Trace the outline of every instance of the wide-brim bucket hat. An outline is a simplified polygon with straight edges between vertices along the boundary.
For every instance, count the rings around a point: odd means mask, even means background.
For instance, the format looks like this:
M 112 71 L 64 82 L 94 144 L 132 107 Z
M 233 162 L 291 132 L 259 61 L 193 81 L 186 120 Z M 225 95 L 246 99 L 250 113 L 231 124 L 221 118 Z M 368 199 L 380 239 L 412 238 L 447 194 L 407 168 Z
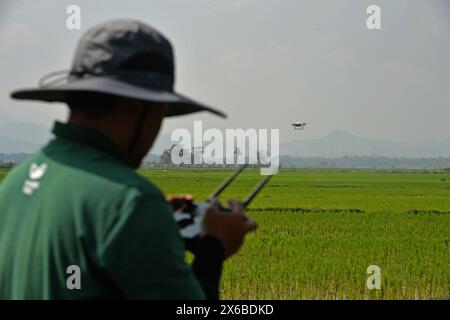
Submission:
M 12 92 L 11 97 L 15 99 L 54 102 L 64 102 L 69 103 L 71 99 L 92 93 L 117 96 L 140 100 L 146 102 L 159 102 L 168 104 L 167 116 L 174 116 L 187 114 L 200 111 L 208 111 L 225 118 L 224 113 L 174 91 L 175 73 L 174 56 L 172 46 L 167 38 L 150 26 L 139 21 L 122 19 L 107 22 L 96 26 L 88 30 L 81 38 L 77 47 L 70 71 L 62 72 L 54 72 L 42 78 L 37 88 L 22 89 Z

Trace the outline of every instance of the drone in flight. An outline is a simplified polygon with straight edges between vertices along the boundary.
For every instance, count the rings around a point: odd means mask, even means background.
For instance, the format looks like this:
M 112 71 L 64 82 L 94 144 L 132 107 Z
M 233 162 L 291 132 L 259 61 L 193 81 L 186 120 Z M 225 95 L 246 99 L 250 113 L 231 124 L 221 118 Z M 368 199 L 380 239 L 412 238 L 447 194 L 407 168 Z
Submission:
M 291 124 L 294 129 L 297 130 L 303 130 L 307 124 L 308 123 L 295 122 L 297 123 L 293 123 Z

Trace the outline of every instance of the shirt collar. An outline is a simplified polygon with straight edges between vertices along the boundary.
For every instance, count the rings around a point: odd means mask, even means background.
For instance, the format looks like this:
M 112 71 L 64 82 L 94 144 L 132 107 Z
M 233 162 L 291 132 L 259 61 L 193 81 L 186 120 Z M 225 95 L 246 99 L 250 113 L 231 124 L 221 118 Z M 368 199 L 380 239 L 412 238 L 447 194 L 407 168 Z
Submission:
M 52 132 L 56 137 L 76 141 L 83 144 L 89 145 L 93 147 L 109 154 L 116 158 L 127 165 L 133 167 L 125 153 L 120 148 L 120 147 L 105 135 L 99 131 L 85 126 L 75 124 L 67 123 L 63 123 L 56 121 L 52 130 Z

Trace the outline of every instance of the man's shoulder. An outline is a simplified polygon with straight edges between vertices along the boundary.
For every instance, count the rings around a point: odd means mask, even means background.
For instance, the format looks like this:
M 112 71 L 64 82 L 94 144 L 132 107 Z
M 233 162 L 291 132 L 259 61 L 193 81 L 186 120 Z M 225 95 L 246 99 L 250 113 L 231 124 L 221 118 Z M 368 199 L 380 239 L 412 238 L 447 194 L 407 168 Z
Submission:
M 113 161 L 100 161 L 91 167 L 92 172 L 87 173 L 95 178 L 101 179 L 112 185 L 117 185 L 127 189 L 134 189 L 143 195 L 163 196 L 163 194 L 156 185 L 146 178 L 142 176 L 132 168 Z
M 55 140 L 41 150 L 36 159 L 43 158 L 48 160 L 56 173 L 60 176 L 69 176 L 80 185 L 84 185 L 88 188 L 97 186 L 101 187 L 103 191 L 112 191 L 116 189 L 135 189 L 143 194 L 162 196 L 162 192 L 153 184 L 148 180 L 139 175 L 134 169 L 116 158 L 106 153 L 86 145 L 69 142 L 62 143 Z
M 60 158 L 49 155 L 42 151 L 40 151 L 25 160 L 10 171 L 0 185 L 4 187 L 17 189 L 22 187 L 26 181 L 31 181 L 30 185 L 37 185 L 39 182 L 39 189 L 46 190 L 54 195 L 59 194 L 65 198 L 78 195 L 78 198 L 82 198 L 91 197 L 95 198 L 100 202 L 104 199 L 108 199 L 111 203 L 118 201 L 131 195 L 142 197 L 149 197 L 155 199 L 164 200 L 163 192 L 149 180 L 143 177 L 131 168 L 107 157 L 97 157 L 88 161 L 80 161 L 80 159 L 72 159 Z
M 116 184 L 120 185 L 123 188 L 129 190 L 134 190 L 142 196 L 164 198 L 162 191 L 152 182 L 139 174 L 133 169 L 128 167 L 115 164 L 110 164 L 109 166 L 105 166 L 100 169 L 102 179 L 106 179 L 107 183 Z
M 103 161 L 100 160 L 87 166 L 81 166 L 65 167 L 58 169 L 63 171 L 68 170 L 68 175 L 73 176 L 77 182 L 71 186 L 76 188 L 78 183 L 81 189 L 86 188 L 97 195 L 101 195 L 105 198 L 116 197 L 128 197 L 132 194 L 141 197 L 148 197 L 162 199 L 164 198 L 162 191 L 149 180 L 141 176 L 133 169 L 116 162 L 107 160 Z

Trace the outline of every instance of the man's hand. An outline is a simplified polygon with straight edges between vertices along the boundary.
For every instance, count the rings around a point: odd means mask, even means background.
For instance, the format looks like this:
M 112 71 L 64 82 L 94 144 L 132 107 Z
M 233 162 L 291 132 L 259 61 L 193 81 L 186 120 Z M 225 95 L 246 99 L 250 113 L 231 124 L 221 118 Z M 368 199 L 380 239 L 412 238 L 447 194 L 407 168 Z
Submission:
M 181 209 L 187 206 L 192 205 L 193 201 L 193 198 L 191 194 L 186 194 L 184 195 L 170 195 L 166 198 L 169 203 L 174 211 Z
M 205 215 L 203 222 L 202 236 L 209 235 L 213 236 L 222 241 L 225 249 L 225 258 L 226 258 L 236 253 L 240 248 L 247 233 L 251 232 L 257 228 L 256 222 L 250 218 L 244 215 L 244 208 L 241 203 L 233 199 L 229 199 L 229 205 L 232 211 L 228 212 L 221 211 L 218 200 L 214 200 Z
M 240 248 L 247 233 L 251 232 L 257 228 L 256 222 L 250 218 L 244 215 L 244 209 L 240 202 L 230 198 L 229 203 L 231 211 L 222 211 L 219 203 L 216 199 L 212 202 L 204 217 L 202 231 L 200 239 L 204 236 L 209 235 L 218 239 L 223 243 L 225 251 L 225 258 L 235 254 Z M 191 194 L 185 195 L 169 195 L 167 199 L 174 211 L 182 209 L 193 204 L 193 198 Z M 187 249 L 195 254 L 197 250 L 196 241 L 185 239 L 185 244 Z

